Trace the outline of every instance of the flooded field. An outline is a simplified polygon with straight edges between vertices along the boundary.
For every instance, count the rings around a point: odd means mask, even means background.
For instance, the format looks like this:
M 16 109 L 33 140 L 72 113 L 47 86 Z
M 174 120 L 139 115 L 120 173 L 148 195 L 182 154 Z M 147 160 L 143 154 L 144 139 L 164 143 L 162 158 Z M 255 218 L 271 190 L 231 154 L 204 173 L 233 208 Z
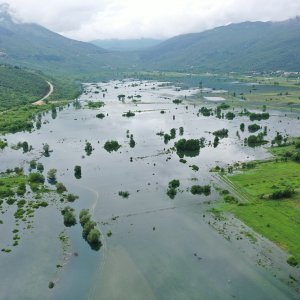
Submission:
M 68 190 L 80 198 L 70 205 L 75 208 L 77 216 L 82 208 L 89 208 L 102 233 L 101 240 L 103 244 L 99 251 L 94 251 L 82 237 L 82 229 L 79 223 L 72 227 L 64 227 L 60 211 L 54 204 L 36 214 L 33 222 L 34 226 L 29 230 L 20 224 L 21 240 L 19 246 L 13 248 L 11 253 L 1 253 L 0 258 L 1 269 L 0 298 L 5 299 L 258 299 L 298 299 L 297 291 L 286 285 L 289 274 L 289 267 L 282 264 L 284 253 L 268 241 L 261 240 L 261 246 L 254 247 L 248 239 L 233 242 L 227 239 L 212 225 L 213 217 L 208 213 L 220 196 L 215 188 L 222 183 L 210 170 L 218 165 L 225 168 L 234 163 L 267 158 L 271 155 L 263 147 L 247 148 L 243 141 L 249 134 L 246 129 L 237 136 L 241 122 L 247 126 L 252 123 L 247 116 L 239 116 L 237 111 L 234 120 L 204 116 L 198 113 L 204 101 L 195 97 L 197 89 L 181 89 L 166 83 L 150 81 L 132 81 L 128 80 L 85 85 L 85 91 L 75 104 L 62 108 L 53 119 L 50 113 L 43 116 L 41 128 L 32 132 L 5 135 L 10 146 L 26 140 L 34 149 L 26 154 L 8 147 L 0 152 L 0 171 L 21 166 L 27 171 L 29 167 L 28 162 L 34 159 L 45 165 L 45 173 L 52 168 L 58 169 L 57 178 L 66 185 Z M 292 136 L 299 135 L 300 123 L 296 115 L 270 111 L 270 119 L 257 122 L 261 127 L 267 126 L 267 139 L 271 140 L 278 132 Z M 0 225 L 0 240 L 1 248 L 10 246 L 10 233 L 15 227 L 12 217 L 16 207 L 7 205 L 1 218 L 5 224 Z M 205 139 L 199 155 L 178 155 L 173 144 L 181 138 L 190 139 Z M 211 185 L 211 192 L 207 195 L 193 195 L 190 190 L 193 185 Z M 267 268 L 257 263 L 263 250 L 273 255 L 272 265 Z M 181 183 L 173 200 L 167 195 L 168 185 L 172 179 L 178 179 Z M 223 128 L 228 129 L 228 137 L 220 140 L 218 147 L 213 146 L 214 137 L 212 133 Z M 117 151 L 107 152 L 103 146 L 109 140 L 116 140 L 121 146 Z M 69 238 L 69 244 L 65 252 L 58 237 L 62 231 Z M 89 101 L 102 101 L 106 104 L 100 108 L 92 109 L 88 107 Z M 52 152 L 48 158 L 41 154 L 44 143 L 48 143 Z M 174 139 L 164 140 L 163 133 L 170 133 L 172 127 L 177 131 Z M 79 180 L 73 175 L 76 164 L 82 167 L 82 176 Z M 85 147 L 87 142 L 91 143 L 93 149 L 90 155 L 86 154 Z M 130 193 L 128 197 L 119 196 L 121 191 Z M 56 283 L 53 289 L 47 288 L 50 281 Z M 208 103 L 208 107 L 215 108 L 216 103 Z M 212 90 L 211 102 L 216 99 Z M 193 101 L 184 102 L 194 95 Z M 126 116 L 129 111 L 136 115 Z M 64 266 L 57 269 L 57 264 Z M 95 116 L 102 113 L 101 118 Z M 129 142 L 135 140 L 135 145 Z

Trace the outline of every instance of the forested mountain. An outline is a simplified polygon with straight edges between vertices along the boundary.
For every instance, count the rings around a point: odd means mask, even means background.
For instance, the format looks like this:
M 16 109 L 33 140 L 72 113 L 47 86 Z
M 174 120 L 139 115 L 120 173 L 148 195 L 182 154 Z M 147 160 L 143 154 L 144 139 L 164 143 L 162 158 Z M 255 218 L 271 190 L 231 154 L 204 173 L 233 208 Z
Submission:
M 122 71 L 161 70 L 191 71 L 210 72 L 217 71 L 221 72 L 234 71 L 242 72 L 246 71 L 279 70 L 300 71 L 300 17 L 283 22 L 248 22 L 220 27 L 200 33 L 187 34 L 174 37 L 152 47 L 136 51 L 113 51 L 105 50 L 94 45 L 69 39 L 35 24 L 26 24 L 14 22 L 7 12 L 0 10 L 0 63 L 25 66 L 34 69 L 41 70 L 51 75 L 65 75 L 82 80 L 87 80 L 104 78 L 106 72 L 111 78 L 115 73 L 118 77 Z
M 45 71 L 66 74 L 76 74 L 80 75 L 106 70 L 112 69 L 116 66 L 121 65 L 124 60 L 119 58 L 117 54 L 111 54 L 107 51 L 89 43 L 80 42 L 66 38 L 43 27 L 36 24 L 27 24 L 15 22 L 5 10 L 0 11 L 0 62 L 15 65 L 20 65 Z
M 300 17 L 283 22 L 248 22 L 220 27 L 200 33 L 194 33 L 177 36 L 166 41 L 153 48 L 140 53 L 141 62 L 150 68 L 170 70 L 186 70 L 195 69 L 205 71 L 239 71 L 262 70 L 276 70 L 281 69 L 293 71 L 300 71 Z

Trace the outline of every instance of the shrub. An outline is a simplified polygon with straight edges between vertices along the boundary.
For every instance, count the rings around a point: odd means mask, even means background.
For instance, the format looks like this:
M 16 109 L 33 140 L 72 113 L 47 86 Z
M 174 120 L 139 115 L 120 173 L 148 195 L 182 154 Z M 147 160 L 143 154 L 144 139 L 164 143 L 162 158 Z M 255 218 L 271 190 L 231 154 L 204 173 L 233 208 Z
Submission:
M 287 262 L 288 264 L 294 267 L 298 265 L 298 262 L 294 256 L 290 256 L 289 258 L 288 256 Z
M 270 195 L 269 196 L 270 199 L 277 200 L 287 198 L 291 198 L 295 193 L 294 189 L 290 188 L 289 188 L 282 190 L 278 190 L 274 192 Z
M 136 143 L 132 136 L 130 138 L 129 144 L 131 148 L 134 148 L 136 144 Z
M 174 105 L 175 104 L 179 104 L 182 103 L 182 100 L 177 99 L 173 100 Z
M 86 142 L 85 149 L 85 151 L 88 156 L 91 155 L 91 154 L 93 150 L 93 148 L 91 144 L 92 143 Z
M 253 147 L 262 145 L 267 143 L 268 142 L 264 140 L 264 136 L 263 133 L 259 133 L 257 136 L 253 135 L 250 135 L 246 141 L 248 145 L 248 146 Z
M 0 148 L 1 150 L 5 148 L 6 146 L 7 148 L 7 142 L 0 139 Z
M 122 115 L 124 117 L 134 117 L 135 115 L 136 114 L 130 111 L 127 112 Z
M 189 167 L 191 167 L 193 171 L 198 171 L 199 169 L 200 168 L 196 165 L 192 165 Z
M 44 170 L 44 167 L 42 163 L 37 163 L 37 169 L 41 174 Z
M 175 146 L 178 151 L 199 151 L 200 149 L 200 141 L 197 139 L 190 139 L 188 140 L 184 139 L 180 139 L 176 144 L 175 142 Z
M 224 198 L 224 201 L 227 203 L 233 204 L 237 204 L 238 202 L 238 200 L 234 197 L 230 195 L 226 195 Z
M 259 130 L 260 129 L 262 128 L 258 125 L 256 124 L 252 124 L 248 126 L 248 131 L 252 133 L 253 133 Z
M 250 112 L 249 117 L 251 121 L 257 120 L 258 121 L 265 120 L 269 119 L 269 113 L 251 113 Z
M 174 188 L 175 189 L 179 187 L 180 185 L 180 181 L 176 179 L 173 179 L 173 180 L 169 182 L 168 186 L 170 187 L 168 188 Z
M 43 175 L 39 173 L 30 173 L 29 176 L 29 182 L 32 183 L 44 183 L 45 181 L 45 179 Z
M 50 153 L 48 152 L 50 152 L 50 148 L 48 144 L 47 143 L 43 145 L 43 152 L 44 156 L 49 157 Z
M 199 195 L 203 194 L 207 196 L 208 195 L 211 193 L 211 187 L 208 185 L 203 186 L 197 185 L 193 185 L 191 188 L 191 193 L 194 195 Z
M 217 108 L 224 110 L 231 108 L 230 107 L 230 105 L 226 103 L 222 102 L 224 103 L 221 103 L 220 106 L 219 104 Z
M 174 198 L 176 195 L 177 194 L 177 190 L 174 188 L 170 188 L 167 190 L 167 194 L 171 199 L 175 199 Z
M 67 191 L 67 189 L 63 183 L 59 182 L 60 183 L 56 183 L 56 189 L 58 193 L 65 193 L 63 192 Z
M 68 206 L 61 211 L 61 212 L 64 218 L 64 225 L 68 227 L 72 226 L 76 224 L 76 218 L 75 214 L 74 209 Z
M 77 196 L 77 195 L 72 194 L 68 194 L 67 197 L 67 201 L 69 202 L 73 202 L 80 197 Z
M 105 114 L 101 113 L 100 113 L 95 116 L 98 118 L 103 119 L 105 116 Z
M 97 226 L 96 222 L 95 222 L 91 220 L 90 220 L 86 222 L 83 227 L 83 233 L 82 233 L 85 239 L 86 237 L 87 239 L 87 237 L 92 229 L 93 229 Z
M 202 108 L 198 111 L 204 116 L 209 117 L 211 115 L 212 111 L 212 109 L 209 109 L 205 107 L 200 107 Z
M 232 112 L 228 112 L 227 114 L 226 112 L 225 118 L 229 120 L 233 120 L 235 118 L 235 114 Z
M 128 191 L 121 191 L 117 194 L 120 196 L 124 198 L 128 198 L 130 194 Z
M 104 146 L 104 149 L 109 152 L 116 151 L 122 146 L 116 141 L 112 140 L 111 141 L 107 141 Z
M 213 132 L 213 135 L 219 138 L 227 138 L 228 136 L 228 129 L 222 128 L 224 129 L 218 130 Z
M 92 228 L 87 237 L 87 239 L 88 243 L 93 245 L 94 244 L 99 244 L 100 242 L 99 237 L 100 239 L 100 235 L 101 235 L 99 230 L 95 228 Z
M 48 181 L 52 183 L 55 183 L 56 181 L 56 176 L 57 170 L 52 168 L 52 169 L 49 170 L 47 174 Z
M 76 179 L 80 179 L 81 177 L 81 166 L 76 165 L 74 168 L 74 175 Z
M 88 103 L 88 108 L 94 109 L 95 108 L 100 108 L 104 106 L 105 104 L 105 103 L 100 101 L 96 102 L 90 101 Z
M 88 209 L 84 209 L 82 210 L 81 211 L 79 217 L 81 225 L 84 226 L 84 224 L 90 220 L 91 216 Z

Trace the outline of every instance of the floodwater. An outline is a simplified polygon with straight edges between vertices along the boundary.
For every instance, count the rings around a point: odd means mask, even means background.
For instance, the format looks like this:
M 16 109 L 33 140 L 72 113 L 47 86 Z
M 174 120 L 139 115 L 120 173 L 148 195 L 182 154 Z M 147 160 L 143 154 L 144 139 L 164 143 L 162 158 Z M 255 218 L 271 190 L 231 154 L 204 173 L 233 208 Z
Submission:
M 31 133 L 20 133 L 6 136 L 9 145 L 26 140 L 34 149 L 26 154 L 7 148 L 0 153 L 0 171 L 22 165 L 28 170 L 28 160 L 37 159 L 45 165 L 45 173 L 51 168 L 58 169 L 58 180 L 64 183 L 70 192 L 79 195 L 79 199 L 70 205 L 76 209 L 77 215 L 82 208 L 89 208 L 101 231 L 103 245 L 99 251 L 93 251 L 82 237 L 80 224 L 65 229 L 60 211 L 53 205 L 36 213 L 33 229 L 22 231 L 20 244 L 10 254 L 0 254 L 0 299 L 233 299 L 297 299 L 297 293 L 269 271 L 258 265 L 255 259 L 226 239 L 209 225 L 207 211 L 219 197 L 214 187 L 210 196 L 193 196 L 188 189 L 195 184 L 204 185 L 209 184 L 214 185 L 214 175 L 208 171 L 217 165 L 224 167 L 235 162 L 266 158 L 270 156 L 263 147 L 251 148 L 243 146 L 243 139 L 250 133 L 240 133 L 240 139 L 235 135 L 241 123 L 250 124 L 248 117 L 238 117 L 231 121 L 210 117 L 196 116 L 203 100 L 199 99 L 185 104 L 184 99 L 195 94 L 197 90 L 181 90 L 158 82 L 129 80 L 85 85 L 86 93 L 80 97 L 81 109 L 77 109 L 71 105 L 58 112 L 56 119 L 52 119 L 50 114 L 44 115 L 42 128 Z M 229 138 L 222 139 L 217 149 L 207 145 L 197 157 L 185 157 L 187 164 L 179 163 L 179 156 L 173 151 L 168 151 L 180 137 L 178 128 L 184 127 L 184 138 L 206 138 L 207 143 L 215 138 L 210 132 L 224 128 L 229 129 Z M 300 128 L 299 122 L 294 115 L 283 116 L 280 112 L 273 111 L 269 120 L 258 122 L 263 126 L 269 126 L 268 140 L 278 131 L 292 135 L 298 135 Z M 1 249 L 9 242 L 8 234 L 14 227 L 11 217 L 14 211 L 11 207 L 3 217 L 4 225 L 0 225 L 0 235 Z M 70 245 L 64 268 L 57 270 L 56 265 L 62 261 L 63 256 L 58 236 L 63 230 L 70 239 Z M 166 194 L 168 183 L 173 179 L 180 179 L 180 188 L 174 200 L 170 199 Z M 109 153 L 102 147 L 107 140 L 116 140 L 123 146 L 116 152 Z M 156 134 L 161 131 L 168 133 L 173 128 L 177 129 L 176 139 L 165 145 L 163 137 Z M 94 110 L 86 108 L 87 101 L 105 101 L 104 108 Z M 48 159 L 40 155 L 43 143 L 48 143 L 53 151 Z M 82 179 L 76 179 L 73 174 L 75 164 L 82 166 Z M 86 140 L 95 148 L 88 157 L 84 150 Z M 130 148 L 127 129 L 137 143 L 134 148 Z M 125 199 L 118 195 L 118 191 L 128 191 L 131 195 Z M 135 116 L 130 118 L 121 116 L 129 110 L 135 112 Z M 177 98 L 183 99 L 183 104 L 175 105 L 172 101 Z M 125 102 L 117 100 L 120 93 L 126 95 Z M 102 120 L 95 117 L 100 111 L 106 115 Z M 126 97 L 140 95 L 135 103 Z M 55 281 L 54 289 L 47 288 L 49 281 Z M 193 171 L 190 165 L 198 165 L 199 171 Z M 109 231 L 113 232 L 111 238 L 106 235 Z

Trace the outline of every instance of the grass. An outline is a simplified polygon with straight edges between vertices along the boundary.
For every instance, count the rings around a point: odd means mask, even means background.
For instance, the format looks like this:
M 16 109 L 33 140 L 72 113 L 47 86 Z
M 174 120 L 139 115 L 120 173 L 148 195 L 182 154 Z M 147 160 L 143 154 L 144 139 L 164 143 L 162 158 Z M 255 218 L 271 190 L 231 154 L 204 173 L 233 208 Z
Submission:
M 33 118 L 36 114 L 48 111 L 51 111 L 51 104 L 46 104 L 48 105 L 36 106 L 30 105 L 26 105 L 7 110 L 1 113 L 0 114 L 0 134 L 15 133 L 21 131 L 28 131 L 32 130 L 34 126 L 33 127 L 34 122 Z M 63 105 L 67 103 L 66 101 L 57 101 L 53 104 L 57 107 Z
M 259 163 L 253 169 L 228 177 L 236 189 L 243 194 L 247 198 L 248 202 L 243 205 L 232 203 L 222 203 L 221 208 L 224 211 L 229 211 L 257 232 L 266 237 L 294 256 L 300 262 L 300 224 L 299 220 L 300 206 L 300 164 L 291 161 L 283 162 L 270 161 Z M 267 197 L 277 189 L 282 189 L 290 186 L 296 190 L 296 194 L 291 199 L 275 200 L 269 200 Z

